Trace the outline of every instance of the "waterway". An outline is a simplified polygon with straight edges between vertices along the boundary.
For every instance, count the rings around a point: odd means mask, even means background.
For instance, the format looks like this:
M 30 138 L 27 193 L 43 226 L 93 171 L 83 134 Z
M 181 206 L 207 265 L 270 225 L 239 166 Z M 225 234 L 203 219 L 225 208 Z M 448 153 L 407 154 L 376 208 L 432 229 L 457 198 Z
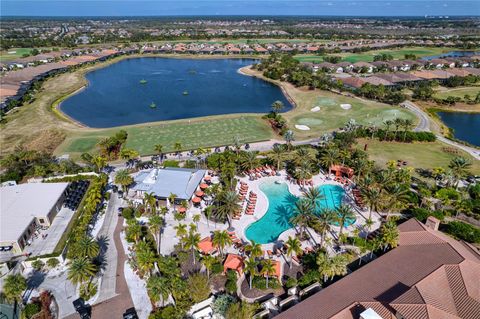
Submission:
M 480 147 L 480 113 L 474 113 L 452 112 L 437 112 L 441 119 L 446 125 L 454 130 L 454 137 L 460 140 L 465 141 L 473 145 Z

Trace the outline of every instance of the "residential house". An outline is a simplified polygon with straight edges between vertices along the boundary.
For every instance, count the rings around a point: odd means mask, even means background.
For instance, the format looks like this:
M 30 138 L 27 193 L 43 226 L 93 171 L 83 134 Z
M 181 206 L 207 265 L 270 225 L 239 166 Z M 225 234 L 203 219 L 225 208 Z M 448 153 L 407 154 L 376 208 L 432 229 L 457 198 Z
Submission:
M 371 64 L 366 62 L 360 61 L 353 64 L 354 70 L 358 73 L 372 73 L 375 67 Z

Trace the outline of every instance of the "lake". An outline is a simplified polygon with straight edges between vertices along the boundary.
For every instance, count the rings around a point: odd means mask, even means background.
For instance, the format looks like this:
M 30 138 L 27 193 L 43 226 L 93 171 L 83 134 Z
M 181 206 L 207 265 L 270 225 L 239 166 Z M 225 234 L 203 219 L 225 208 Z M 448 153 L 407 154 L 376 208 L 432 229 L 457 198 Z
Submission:
M 435 55 L 425 56 L 420 59 L 425 60 L 429 60 L 443 58 L 447 57 L 454 58 L 463 57 L 467 57 L 479 54 L 480 52 L 474 51 L 452 51 L 444 53 L 437 55 Z
M 473 145 L 480 146 L 480 113 L 473 113 L 451 112 L 437 112 L 441 119 L 446 125 L 454 130 L 454 137 L 460 140 L 465 141 Z
M 86 77 L 88 84 L 86 88 L 62 102 L 59 109 L 75 120 L 89 127 L 102 128 L 159 121 L 192 118 L 213 115 L 237 113 L 268 113 L 274 101 L 279 100 L 285 104 L 284 112 L 290 110 L 292 106 L 278 86 L 257 78 L 243 75 L 238 72 L 238 68 L 255 63 L 255 59 L 185 59 L 150 57 L 127 59 L 88 73 Z

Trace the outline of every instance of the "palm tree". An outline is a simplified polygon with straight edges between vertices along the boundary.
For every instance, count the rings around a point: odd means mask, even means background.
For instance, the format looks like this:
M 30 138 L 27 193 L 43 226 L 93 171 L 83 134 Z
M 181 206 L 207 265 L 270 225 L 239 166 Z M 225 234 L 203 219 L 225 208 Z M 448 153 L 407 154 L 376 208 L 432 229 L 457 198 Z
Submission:
M 154 147 L 154 151 L 157 153 L 160 158 L 160 160 L 162 159 L 163 155 L 163 145 L 159 144 L 156 144 Z
M 317 228 L 319 232 L 320 232 L 322 237 L 321 240 L 320 247 L 323 247 L 327 233 L 331 230 L 331 226 L 337 219 L 337 217 L 336 212 L 330 209 L 326 208 L 324 208 L 320 213 L 317 218 Z
M 261 274 L 265 276 L 266 276 L 266 288 L 268 289 L 269 278 L 270 276 L 275 274 L 275 268 L 273 263 L 270 259 L 266 259 L 262 261 L 262 265 Z
M 234 303 L 229 306 L 225 315 L 225 319 L 249 319 L 254 318 L 255 313 L 256 313 L 258 308 L 257 304 L 252 304 L 245 302 L 236 302 L 238 303 Z
M 408 193 L 408 189 L 403 186 L 405 185 L 397 184 L 393 184 L 393 185 L 385 187 L 385 192 L 387 192 L 383 195 L 382 202 L 382 207 L 387 213 L 386 219 L 388 220 L 390 216 L 391 211 L 396 210 L 400 210 L 404 208 L 407 202 L 408 204 L 409 198 Z
M 404 121 L 403 119 L 403 124 L 404 132 L 403 141 L 407 140 L 406 139 L 406 135 L 408 130 L 409 131 L 412 128 L 414 124 L 412 120 L 410 119 L 405 119 Z
M 196 226 L 198 230 L 198 222 L 200 221 L 201 217 L 201 215 L 199 214 L 195 214 L 192 218 L 193 222 L 197 225 Z
M 278 100 L 274 102 L 273 102 L 271 106 L 272 110 L 273 113 L 276 114 L 280 112 L 284 109 L 284 103 Z
M 384 120 L 384 124 L 386 127 L 386 133 L 388 134 L 390 127 L 395 123 L 391 120 L 386 120 L 385 122 Z
M 136 248 L 136 254 L 137 264 L 140 271 L 145 274 L 151 274 L 151 270 L 153 269 L 155 261 L 156 260 L 154 252 L 148 246 L 145 248 L 140 249 Z
M 142 226 L 137 223 L 136 220 L 132 220 L 134 221 L 128 223 L 128 228 L 127 226 L 126 234 L 127 238 L 132 239 L 133 239 L 136 244 L 140 239 L 142 235 Z
M 160 254 L 161 235 L 162 229 L 164 225 L 164 221 L 162 217 L 159 215 L 155 215 L 150 217 L 148 222 L 149 226 L 150 229 L 155 239 L 157 248 L 157 253 Z
M 181 151 L 183 147 L 181 143 L 180 142 L 176 142 L 175 144 L 174 142 L 174 147 L 173 147 L 179 157 L 180 157 Z
M 229 224 L 231 223 L 230 218 L 234 213 L 241 210 L 242 208 L 240 204 L 240 200 L 238 194 L 233 191 L 224 191 L 218 195 L 218 205 L 215 211 L 215 217 L 221 220 L 227 220 Z
M 249 288 L 252 289 L 252 282 L 253 278 L 257 273 L 257 266 L 258 264 L 254 258 L 249 258 L 249 259 L 245 261 L 244 273 L 249 274 Z
M 315 159 L 312 153 L 307 148 L 303 147 L 298 149 L 297 149 L 294 156 L 294 161 L 296 165 L 300 165 L 302 162 L 306 161 L 310 162 L 314 160 Z
M 128 170 L 124 169 L 122 169 L 117 172 L 115 176 L 115 183 L 120 185 L 121 186 L 125 196 L 128 190 L 128 186 L 132 184 L 134 181 L 132 177 L 129 174 Z
M 348 258 L 344 255 L 335 255 L 331 260 L 331 264 L 333 272 L 332 277 L 336 275 L 341 276 L 346 274 L 347 272 Z
M 97 155 L 92 158 L 92 163 L 95 167 L 96 172 L 99 173 L 100 173 L 105 166 L 106 166 L 107 162 L 106 158 L 102 156 Z
M 307 199 L 310 204 L 314 209 L 315 212 L 319 201 L 325 198 L 324 194 L 316 187 L 310 187 L 310 188 L 303 190 L 302 193 L 304 198 Z
M 287 130 L 284 135 L 284 138 L 287 144 L 287 149 L 291 150 L 292 142 L 295 140 L 293 131 L 289 130 Z
M 328 168 L 328 172 L 330 176 L 331 173 L 331 166 L 338 164 L 339 160 L 339 151 L 338 149 L 333 147 L 329 147 L 321 154 L 320 158 L 320 162 L 322 166 Z
M 68 268 L 68 273 L 67 278 L 75 285 L 80 284 L 86 282 L 90 278 L 94 276 L 96 272 L 96 268 L 94 264 L 86 256 L 82 258 L 77 258 L 72 260 Z
M 457 189 L 459 180 L 463 178 L 469 174 L 469 170 L 472 164 L 468 160 L 463 157 L 459 156 L 460 157 L 456 157 L 451 160 L 448 166 L 451 170 L 453 178 L 454 178 L 454 185 Z
M 206 269 L 207 273 L 207 278 L 210 279 L 209 276 L 210 276 L 210 272 L 212 269 L 214 264 L 217 263 L 217 262 L 216 258 L 210 255 L 207 255 L 202 258 L 202 262 L 204 265 Z
M 295 204 L 295 209 L 294 207 L 295 212 L 293 216 L 291 217 L 290 222 L 295 225 L 300 227 L 301 231 L 300 232 L 300 237 L 303 238 L 304 231 L 305 231 L 307 226 L 313 215 L 313 209 L 309 201 L 303 198 L 300 198 Z
M 262 248 L 261 245 L 252 240 L 251 243 L 245 246 L 245 252 L 249 254 L 251 258 L 255 260 L 257 258 L 262 256 L 263 254 Z
M 370 218 L 367 218 L 365 222 L 365 226 L 367 230 L 367 237 L 370 233 L 370 230 L 373 225 L 374 225 L 374 221 Z
M 195 232 L 196 231 L 190 231 L 187 236 L 186 235 L 183 239 L 185 249 L 190 249 L 192 254 L 193 262 L 194 266 L 196 263 L 195 250 L 198 249 L 198 245 L 200 241 L 200 234 Z
M 219 248 L 221 256 L 223 257 L 223 252 L 225 247 L 232 244 L 232 240 L 229 235 L 227 231 L 223 230 L 224 231 L 217 231 L 219 230 L 215 231 L 214 230 L 212 242 L 214 246 Z
M 380 202 L 381 196 L 381 190 L 376 187 L 362 187 L 360 190 L 364 203 L 368 206 L 369 210 L 369 215 L 368 219 L 372 219 L 372 211 L 374 211 L 378 212 L 380 206 L 381 200 Z
M 175 200 L 177 197 L 177 195 L 173 193 L 169 193 L 171 194 L 168 197 L 168 199 L 169 203 L 173 205 L 173 210 L 175 210 Z
M 153 192 L 149 192 L 151 193 L 145 193 L 144 195 L 143 202 L 146 207 L 148 210 L 151 216 L 156 215 L 157 200 Z
M 395 128 L 395 139 L 396 139 L 398 131 L 401 126 L 403 126 L 403 119 L 399 118 L 395 118 L 394 123 L 393 121 Z
M 84 235 L 77 241 L 76 245 L 78 256 L 85 256 L 91 258 L 98 256 L 99 250 L 99 246 L 97 242 L 93 240 L 94 239 L 86 235 Z
M 182 242 L 183 237 L 187 235 L 187 225 L 181 223 L 177 225 L 173 228 L 176 230 L 176 235 L 180 240 L 182 246 L 183 248 L 183 240 Z
M 287 247 L 287 256 L 291 257 L 290 258 L 290 262 L 289 266 L 291 267 L 293 262 L 293 260 L 292 262 L 294 252 L 297 256 L 302 252 L 301 245 L 300 241 L 297 238 L 289 236 L 285 244 Z
M 170 288 L 170 283 L 168 278 L 164 277 L 154 276 L 149 277 L 149 278 L 147 282 L 147 290 L 149 295 L 151 299 L 155 302 L 159 301 L 160 296 L 162 299 L 162 305 L 164 304 L 165 300 L 169 297 L 171 293 Z
M 323 281 L 326 282 L 330 276 L 331 277 L 334 273 L 331 259 L 326 253 L 322 253 L 317 256 L 316 262 L 318 266 L 318 269 L 320 277 L 323 277 Z
M 257 159 L 258 152 L 249 151 L 243 153 L 241 158 L 240 161 L 240 166 L 243 171 L 247 171 L 255 168 L 259 166 L 260 162 L 258 158 Z
M 8 302 L 14 303 L 15 301 L 19 302 L 22 298 L 23 291 L 27 289 L 27 284 L 26 280 L 23 276 L 19 274 L 9 275 L 5 278 L 2 289 L 4 293 L 6 298 Z
M 348 220 L 352 220 L 355 218 L 355 214 L 351 207 L 347 205 L 342 204 L 337 208 L 336 212 L 338 216 L 338 220 L 340 228 L 339 234 L 339 238 L 342 235 L 343 229 Z
M 284 158 L 285 154 L 285 145 L 283 144 L 274 144 L 272 149 L 272 153 L 268 156 L 270 157 L 272 161 L 274 161 L 276 166 L 276 170 L 279 171 L 280 169 L 280 165 L 282 162 Z
M 303 161 L 296 169 L 294 174 L 297 179 L 301 181 L 310 179 L 312 176 L 312 166 L 311 162 L 307 161 Z M 301 188 L 302 190 L 304 189 L 302 184 Z
M 120 158 L 121 158 L 125 160 L 129 160 L 134 159 L 138 157 L 139 157 L 139 153 L 136 151 L 132 149 L 123 148 L 120 152 Z
M 391 221 L 388 222 L 382 225 L 381 230 L 381 235 L 380 239 L 383 244 L 384 248 L 385 251 L 389 246 L 393 248 L 397 246 L 398 245 L 398 241 L 399 233 L 395 223 Z

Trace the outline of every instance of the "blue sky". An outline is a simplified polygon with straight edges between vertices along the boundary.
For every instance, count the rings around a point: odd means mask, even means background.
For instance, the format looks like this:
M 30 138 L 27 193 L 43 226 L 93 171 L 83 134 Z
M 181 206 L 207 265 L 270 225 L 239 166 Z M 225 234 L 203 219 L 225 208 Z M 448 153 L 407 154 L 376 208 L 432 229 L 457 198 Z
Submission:
M 435 15 L 480 15 L 480 0 L 60 0 L 0 0 L 1 16 L 141 16 L 201 15 L 312 15 L 371 16 L 412 16 Z

